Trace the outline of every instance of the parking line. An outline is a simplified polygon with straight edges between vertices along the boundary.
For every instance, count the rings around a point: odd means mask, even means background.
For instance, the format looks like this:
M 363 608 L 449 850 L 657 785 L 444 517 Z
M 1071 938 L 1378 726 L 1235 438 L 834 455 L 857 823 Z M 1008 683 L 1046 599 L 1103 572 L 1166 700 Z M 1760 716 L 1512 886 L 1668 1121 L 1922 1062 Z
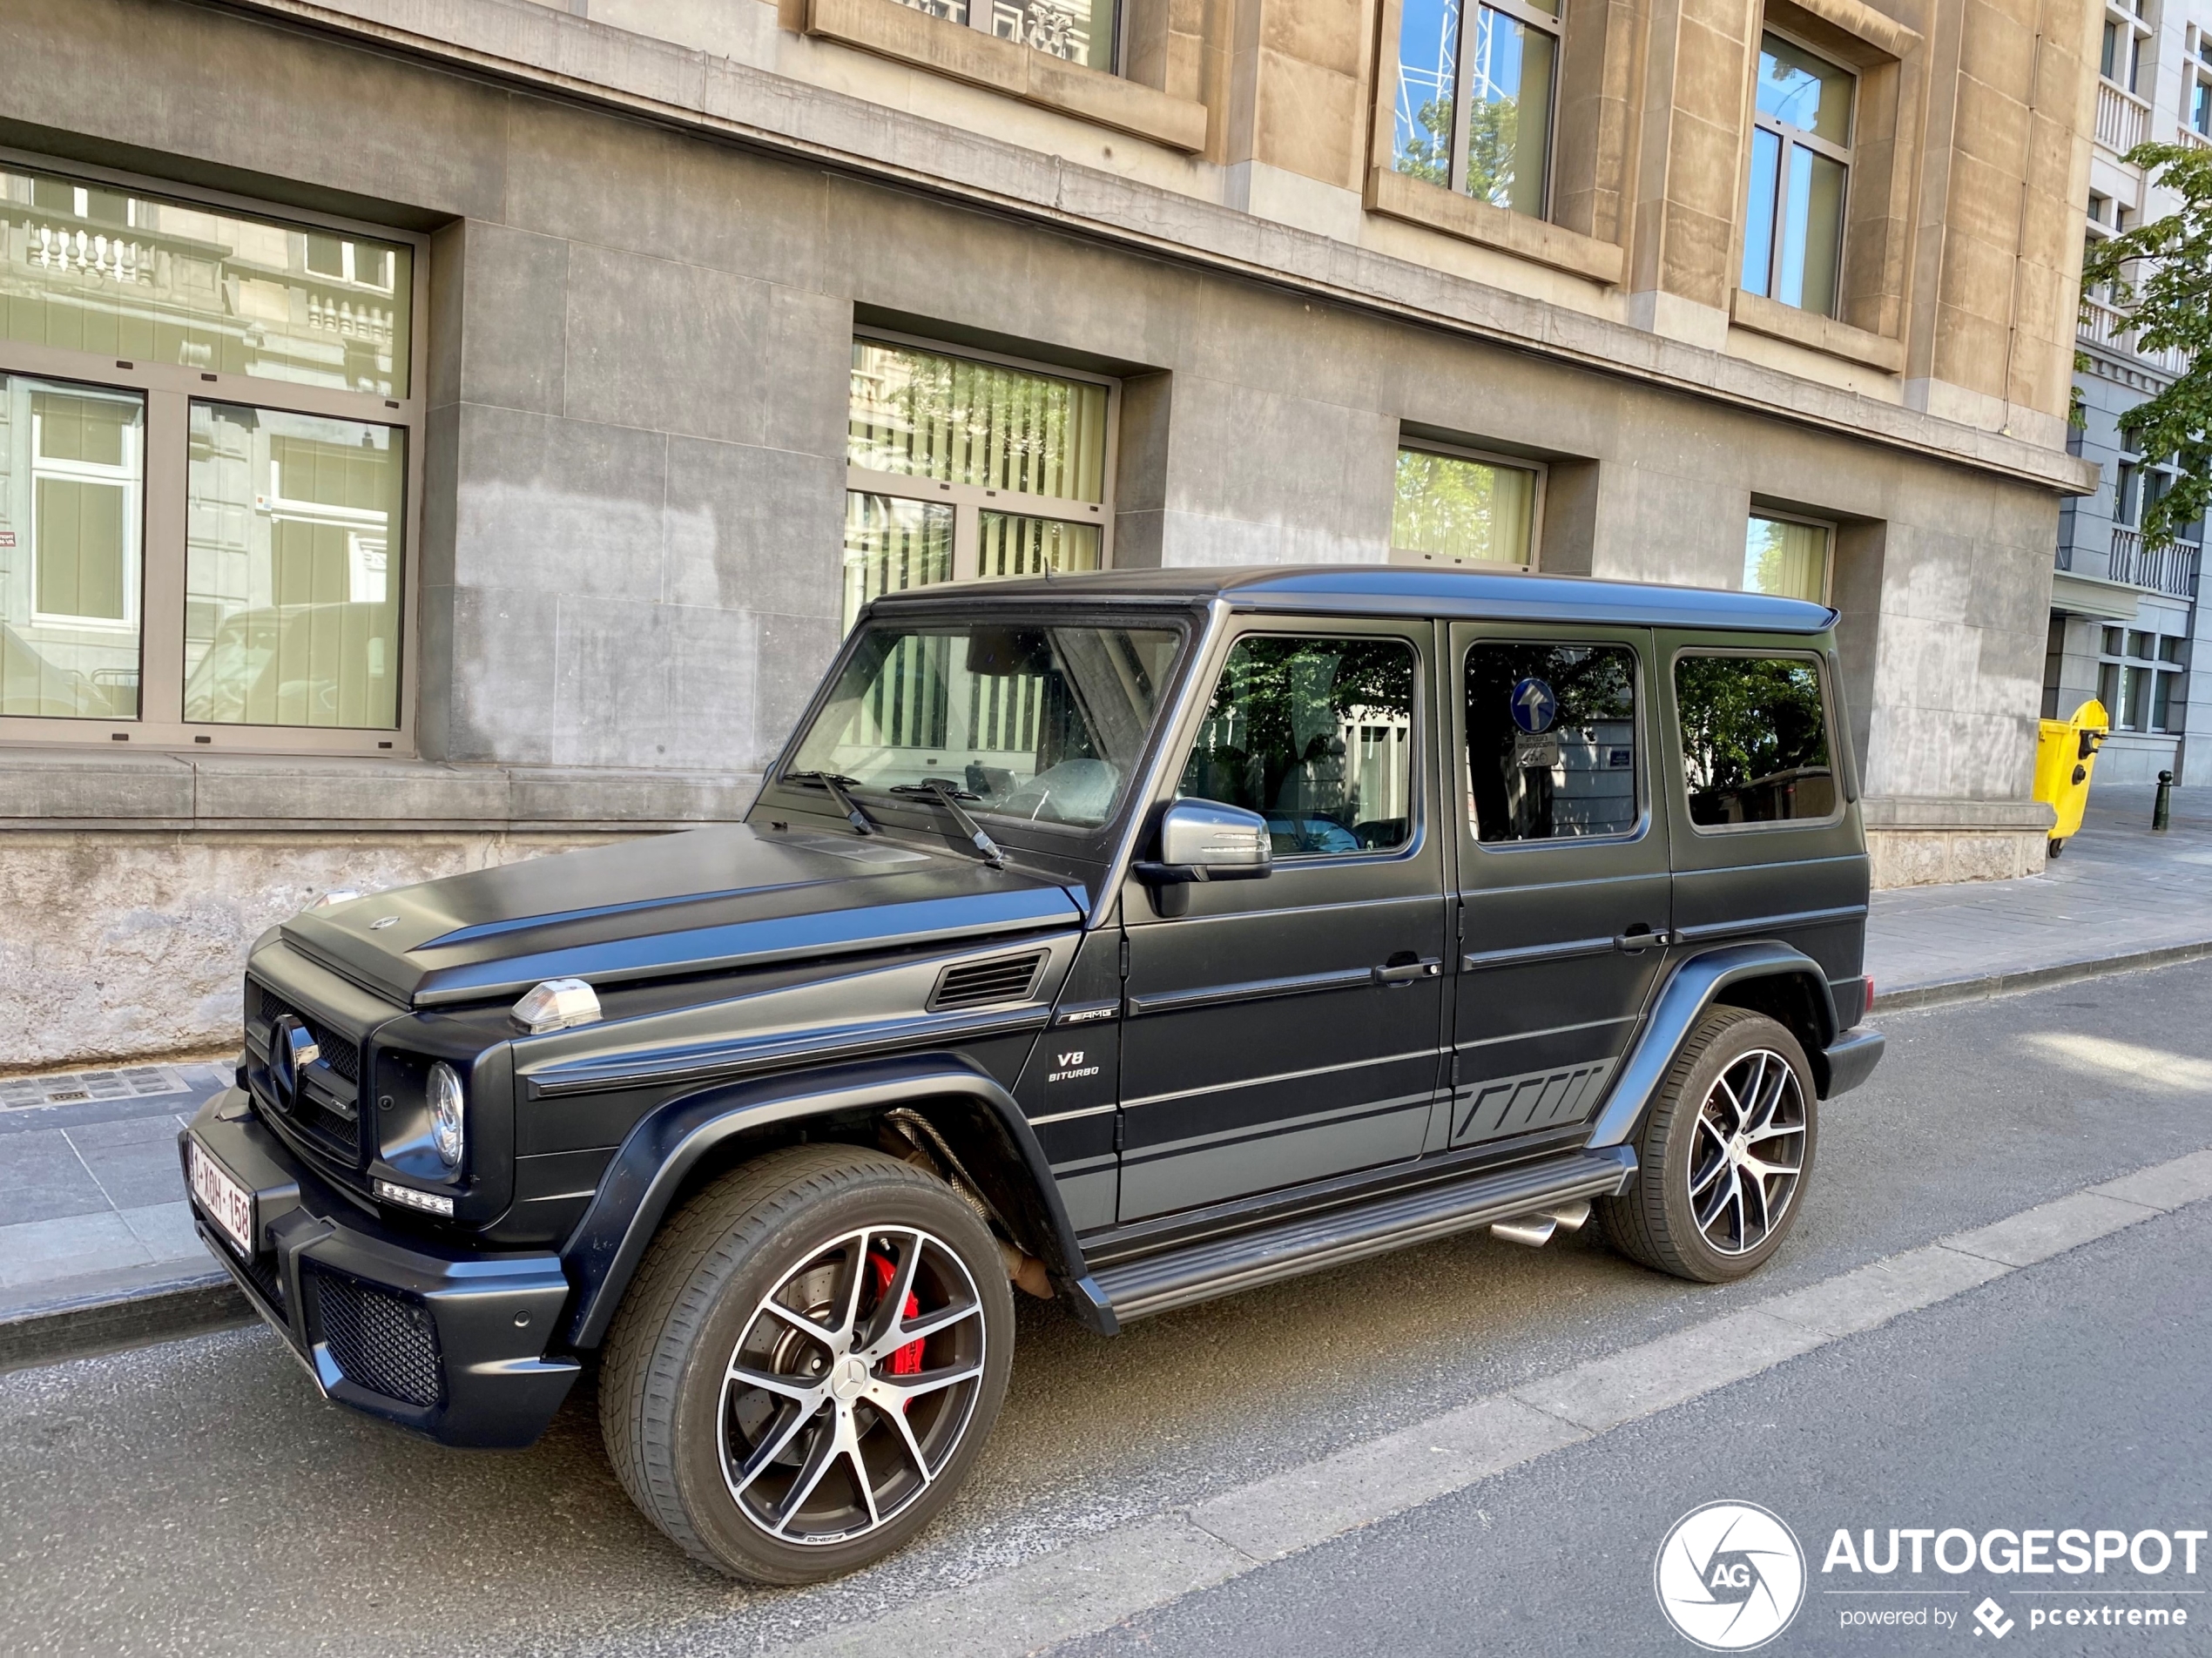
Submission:
M 2212 1148 L 2074 1192 L 1983 1227 L 1957 1234 L 1535 1380 L 1211 1498 L 1193 1508 L 1142 1519 L 972 1582 L 776 1649 L 790 1658 L 873 1658 L 891 1650 L 907 1658 L 1017 1658 L 1085 1635 L 1465 1488 L 1623 1424 L 1688 1402 L 1794 1358 L 1926 1307 L 2157 1216 L 2212 1198 Z

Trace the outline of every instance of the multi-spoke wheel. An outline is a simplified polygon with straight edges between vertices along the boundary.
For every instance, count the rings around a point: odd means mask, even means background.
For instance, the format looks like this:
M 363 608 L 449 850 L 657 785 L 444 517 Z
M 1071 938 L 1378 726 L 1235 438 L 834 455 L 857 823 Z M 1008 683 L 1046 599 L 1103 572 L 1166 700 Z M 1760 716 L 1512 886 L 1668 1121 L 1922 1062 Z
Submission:
M 1721 1282 L 1746 1276 L 1774 1254 L 1795 1219 L 1801 1190 L 1811 1172 L 1817 1139 L 1817 1098 L 1802 1046 L 1787 1029 L 1770 1017 L 1724 1006 L 1712 1010 L 1683 1046 L 1649 1112 L 1638 1142 L 1639 1170 L 1628 1192 L 1598 1205 L 1603 1230 L 1617 1249 L 1647 1265 L 1699 1282 Z
M 601 1389 L 603 1427 L 615 1468 L 639 1507 L 698 1558 L 752 1580 L 792 1584 L 847 1571 L 900 1547 L 953 1495 L 996 1415 L 1009 1368 L 1013 1307 L 1001 1258 L 989 1231 L 945 1184 L 903 1162 L 846 1146 L 813 1146 L 777 1152 L 735 1171 L 697 1196 L 658 1237 L 610 1331 Z

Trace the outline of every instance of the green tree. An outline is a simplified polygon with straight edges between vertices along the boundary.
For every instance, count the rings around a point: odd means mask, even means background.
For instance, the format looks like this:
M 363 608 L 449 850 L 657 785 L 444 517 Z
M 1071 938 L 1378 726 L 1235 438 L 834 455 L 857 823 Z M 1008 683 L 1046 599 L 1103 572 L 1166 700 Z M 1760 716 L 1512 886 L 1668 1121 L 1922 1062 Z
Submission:
M 2147 548 L 2168 546 L 2212 507 L 2212 152 L 2173 144 L 2145 143 L 2125 158 L 2182 199 L 2177 212 L 2094 244 L 2084 256 L 2083 286 L 2107 284 L 2116 307 L 2132 313 L 2139 348 L 2178 351 L 2187 365 L 2172 384 L 2121 417 L 2121 428 L 2133 447 L 2148 457 L 2173 459 L 2182 474 L 2175 489 L 2146 508 L 2141 528 Z

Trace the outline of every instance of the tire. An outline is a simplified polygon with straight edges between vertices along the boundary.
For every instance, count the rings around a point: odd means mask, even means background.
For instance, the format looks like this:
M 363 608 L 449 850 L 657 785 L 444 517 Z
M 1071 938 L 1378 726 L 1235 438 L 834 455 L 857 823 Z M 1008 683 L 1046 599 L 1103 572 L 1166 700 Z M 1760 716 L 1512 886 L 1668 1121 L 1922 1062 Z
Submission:
M 1618 1251 L 1648 1267 L 1696 1282 L 1726 1283 L 1755 1272 L 1780 1248 L 1795 1222 L 1813 1165 L 1817 1134 L 1817 1101 L 1810 1067 L 1797 1037 L 1777 1021 L 1745 1009 L 1724 1006 L 1710 1011 L 1679 1050 L 1647 1115 L 1637 1142 L 1639 1168 L 1628 1191 L 1597 1204 L 1602 1234 Z
M 997 1417 L 1010 1370 L 1015 1313 L 1002 1257 L 989 1229 L 948 1185 L 922 1170 L 874 1151 L 828 1144 L 782 1149 L 730 1172 L 698 1193 L 664 1226 L 643 1262 L 608 1333 L 600 1390 L 601 1426 L 610 1461 L 636 1506 L 694 1559 L 759 1585 L 796 1585 L 847 1573 L 897 1550 L 956 1494 Z

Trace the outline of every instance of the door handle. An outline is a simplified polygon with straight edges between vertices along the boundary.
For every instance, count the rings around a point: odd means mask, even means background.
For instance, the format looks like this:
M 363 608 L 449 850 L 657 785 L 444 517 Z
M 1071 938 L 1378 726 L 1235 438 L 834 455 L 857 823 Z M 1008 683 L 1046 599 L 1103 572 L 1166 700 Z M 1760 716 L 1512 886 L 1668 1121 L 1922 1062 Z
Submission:
M 1374 966 L 1372 971 L 1374 982 L 1385 986 L 1406 984 L 1440 975 L 1442 969 L 1441 959 L 1427 958 L 1405 961 L 1394 960 L 1390 964 Z
M 1670 936 L 1665 929 L 1655 930 L 1639 922 L 1615 936 L 1613 941 L 1616 949 L 1633 954 L 1655 947 L 1664 947 L 1671 941 Z

